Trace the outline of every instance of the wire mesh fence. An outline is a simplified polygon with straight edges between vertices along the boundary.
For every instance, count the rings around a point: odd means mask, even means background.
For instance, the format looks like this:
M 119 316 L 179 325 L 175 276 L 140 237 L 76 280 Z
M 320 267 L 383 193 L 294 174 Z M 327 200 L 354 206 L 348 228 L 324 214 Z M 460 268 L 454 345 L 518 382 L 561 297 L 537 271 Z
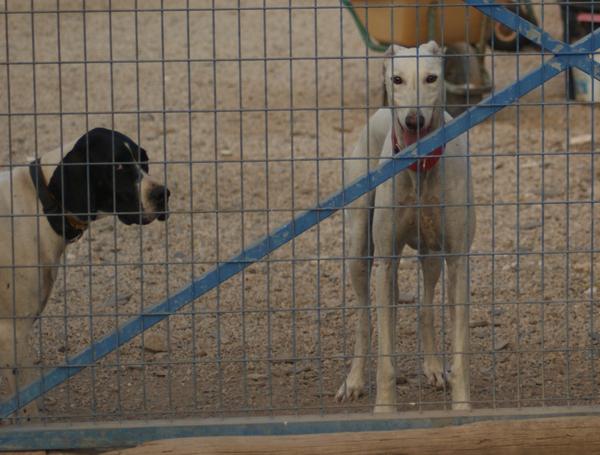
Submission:
M 170 296 L 350 182 L 343 167 L 369 117 L 383 105 L 383 55 L 365 44 L 349 7 L 365 20 L 390 6 L 386 1 L 360 13 L 364 2 L 298 1 L 5 0 L 0 28 L 0 99 L 1 161 L 13 174 L 31 161 L 99 126 L 123 132 L 148 152 L 150 175 L 172 191 L 167 222 L 128 226 L 110 215 L 89 224 L 81 239 L 69 246 L 56 265 L 27 264 L 41 275 L 51 268 L 57 277 L 44 312 L 22 316 L 35 321 L 29 346 L 35 351 L 30 365 L 19 365 L 43 383 L 43 374 L 67 364 L 68 360 L 164 300 L 164 314 L 170 314 Z M 597 107 L 580 94 L 598 100 L 597 87 L 582 77 L 569 87 L 580 100 L 568 100 L 569 84 L 557 76 L 516 101 L 465 133 L 473 184 L 472 208 L 477 212 L 477 230 L 470 253 L 470 401 L 473 408 L 515 408 L 538 406 L 597 404 L 598 332 L 597 323 L 598 166 L 594 156 Z M 377 331 L 368 338 L 363 395 L 355 401 L 338 403 L 335 396 L 348 372 L 353 353 L 355 316 L 361 306 L 351 285 L 349 238 L 351 210 L 342 209 L 243 270 L 97 362 L 86 361 L 82 371 L 41 396 L 38 422 L 141 419 L 191 416 L 212 417 L 371 412 L 376 401 Z M 432 388 L 424 375 L 419 321 L 424 289 L 418 251 L 405 247 L 399 263 L 394 347 L 396 407 L 401 412 L 452 408 L 450 387 Z M 482 32 L 465 38 L 475 46 L 456 54 L 469 71 L 447 84 L 471 88 L 453 106 L 460 111 L 486 96 L 472 82 L 475 77 L 494 94 L 550 60 L 553 54 L 516 37 L 513 51 L 498 51 L 494 26 L 482 17 Z M 518 5 L 556 39 L 575 40 L 594 30 L 593 23 L 555 2 Z M 451 367 L 451 327 L 446 270 L 434 296 L 437 357 Z M 9 312 L 22 302 L 12 290 L 1 304 L 3 321 L 14 327 L 18 318 Z M 19 270 L 9 253 L 1 264 L 14 287 Z M 27 240 L 17 234 L 0 237 L 5 252 Z M 44 212 L 24 213 L 34 226 L 46 223 Z M 14 205 L 17 183 L 0 196 Z M 2 213 L 2 227 L 16 220 L 15 212 Z M 374 328 L 376 292 L 373 282 L 370 297 Z M 9 379 L 18 359 L 1 368 Z M 437 17 L 444 31 L 444 6 L 437 6 Z M 397 6 L 387 20 L 402 16 L 403 7 Z M 427 17 L 423 5 L 404 4 Z M 1 392 L 10 397 L 9 383 L 4 379 Z M 459 6 L 468 19 L 477 11 Z M 416 25 L 432 31 L 426 19 Z M 382 258 L 374 257 L 375 274 Z M 0 182 L 14 179 L 3 173 Z

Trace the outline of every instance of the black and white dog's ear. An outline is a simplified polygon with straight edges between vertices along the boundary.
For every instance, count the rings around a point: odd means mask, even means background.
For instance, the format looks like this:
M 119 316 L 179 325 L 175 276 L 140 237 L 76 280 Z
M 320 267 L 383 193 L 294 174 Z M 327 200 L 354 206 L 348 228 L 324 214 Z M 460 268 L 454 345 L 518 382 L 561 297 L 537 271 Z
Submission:
M 140 162 L 144 163 L 148 163 L 149 159 L 147 152 L 143 147 L 139 147 L 140 153 Z
M 87 219 L 88 213 L 91 220 L 95 219 L 96 207 L 96 189 L 93 184 L 93 179 L 94 169 L 90 164 L 93 144 L 88 144 L 88 136 L 84 134 L 75 144 L 72 150 L 65 155 L 53 174 L 48 185 L 52 194 L 59 195 L 62 199 L 59 203 L 68 211 L 83 219 Z
M 144 171 L 148 174 L 149 172 L 148 161 L 149 163 L 149 158 L 146 150 L 140 146 L 139 149 L 139 159 L 140 165 Z

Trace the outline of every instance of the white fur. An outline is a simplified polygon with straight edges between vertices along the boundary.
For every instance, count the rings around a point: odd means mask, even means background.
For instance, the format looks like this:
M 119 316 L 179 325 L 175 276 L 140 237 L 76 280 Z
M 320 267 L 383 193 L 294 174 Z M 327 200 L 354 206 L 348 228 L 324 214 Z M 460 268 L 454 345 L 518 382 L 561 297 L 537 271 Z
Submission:
M 393 53 L 384 63 L 385 86 L 390 100 L 393 105 L 396 116 L 402 127 L 406 129 L 406 117 L 411 113 L 418 111 L 425 117 L 425 128 L 430 127 L 433 121 L 434 113 L 440 113 L 443 99 L 443 57 L 440 49 L 435 41 L 431 41 L 426 44 L 419 46 L 417 55 L 417 48 L 405 48 L 397 45 L 393 45 Z M 404 82 L 399 85 L 393 84 L 392 76 L 400 76 Z M 438 76 L 435 83 L 426 83 L 426 78 L 430 75 Z
M 66 246 L 64 240 L 53 230 L 45 217 L 27 166 L 19 166 L 11 172 L 0 173 L 0 374 L 8 379 L 9 393 L 14 395 L 18 385 L 20 390 L 38 376 L 38 371 L 33 364 L 30 337 L 34 321 L 43 311 L 53 286 L 61 257 Z M 41 156 L 42 171 L 48 183 L 60 160 L 72 147 L 66 146 L 63 150 L 57 149 Z M 145 174 L 139 185 L 144 211 L 155 208 L 147 196 L 153 188 L 160 184 Z M 29 403 L 19 413 L 28 418 L 38 414 L 36 403 Z M 153 220 L 156 215 L 149 211 L 144 219 Z
M 424 285 L 423 299 L 419 311 L 421 346 L 424 352 L 423 372 L 432 385 L 443 388 L 447 377 L 442 360 L 436 353 L 433 322 L 433 295 L 443 264 L 442 258 L 431 254 L 446 253 L 447 277 L 447 300 L 453 322 L 452 341 L 452 367 L 449 379 L 454 410 L 470 408 L 469 375 L 469 302 L 468 255 L 475 230 L 475 213 L 472 207 L 472 189 L 466 135 L 461 135 L 446 145 L 443 156 L 435 167 L 419 175 L 407 169 L 353 203 L 348 213 L 349 238 L 348 253 L 351 258 L 349 265 L 352 284 L 357 296 L 358 315 L 354 356 L 350 372 L 335 396 L 339 401 L 357 399 L 365 386 L 365 367 L 370 327 L 368 322 L 369 292 L 369 279 L 372 263 L 368 256 L 374 255 L 379 264 L 375 275 L 378 342 L 377 385 L 375 412 L 390 412 L 396 410 L 396 388 L 394 363 L 395 327 L 395 306 L 397 298 L 397 264 L 405 244 L 419 251 Z M 401 142 L 405 119 L 411 109 L 419 109 L 433 131 L 452 118 L 441 108 L 443 85 L 441 51 L 435 42 L 428 42 L 417 50 L 394 46 L 393 58 L 387 60 L 385 68 L 386 85 L 390 85 L 392 75 L 401 75 L 406 83 L 393 86 L 393 109 L 380 109 L 370 118 L 368 127 L 364 128 L 345 169 L 347 178 L 352 181 L 367 172 L 370 158 L 380 157 L 382 163 L 392 156 L 391 131 L 394 127 Z M 423 81 L 427 74 L 439 74 L 437 83 L 429 84 Z M 372 231 L 368 228 L 372 211 Z M 421 208 L 413 205 L 434 205 Z

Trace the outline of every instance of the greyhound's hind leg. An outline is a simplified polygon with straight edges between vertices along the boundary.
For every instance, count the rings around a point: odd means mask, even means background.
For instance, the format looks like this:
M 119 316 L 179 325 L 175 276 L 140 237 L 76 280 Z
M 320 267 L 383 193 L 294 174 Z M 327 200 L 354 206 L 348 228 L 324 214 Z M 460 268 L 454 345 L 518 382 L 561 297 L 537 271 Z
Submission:
M 452 371 L 450 380 L 452 395 L 453 409 L 462 410 L 467 410 L 471 408 L 470 401 L 470 382 L 469 369 L 470 339 L 469 316 L 469 304 L 468 262 L 465 256 L 447 258 L 448 270 L 448 278 L 453 284 L 449 290 L 449 301 L 453 325 L 452 332 Z

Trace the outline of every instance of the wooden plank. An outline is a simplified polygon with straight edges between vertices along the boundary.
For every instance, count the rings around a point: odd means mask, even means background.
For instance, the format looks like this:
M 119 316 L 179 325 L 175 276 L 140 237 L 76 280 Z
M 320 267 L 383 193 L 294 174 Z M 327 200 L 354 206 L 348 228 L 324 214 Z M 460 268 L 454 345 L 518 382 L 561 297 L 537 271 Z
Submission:
M 430 429 L 303 435 L 293 436 L 203 437 L 156 441 L 144 444 L 135 448 L 112 451 L 105 455 L 155 455 L 171 453 L 181 455 L 210 455 L 226 454 L 230 455 L 271 454 L 284 453 L 288 455 L 300 454 L 327 455 L 340 454 L 349 455 L 356 454 L 367 455 L 386 454 L 409 455 L 458 455 L 482 453 L 486 455 L 527 455 L 541 453 L 545 455 L 556 455 L 582 453 L 587 455 L 600 454 L 600 417 L 570 417 L 524 420 L 492 421 Z
M 51 423 L 39 425 L 9 425 L 0 427 L 0 455 L 9 451 L 60 450 L 86 449 L 95 450 L 113 450 L 120 447 L 131 447 L 152 441 L 182 438 L 206 437 L 265 436 L 284 436 L 315 434 L 360 433 L 372 432 L 438 428 L 452 425 L 456 426 L 480 422 L 583 417 L 587 418 L 600 417 L 600 408 L 596 406 L 562 406 L 554 407 L 477 409 L 470 411 L 433 410 L 429 411 L 413 411 L 383 415 L 363 414 L 330 414 L 326 415 L 229 417 L 170 419 L 105 422 Z

